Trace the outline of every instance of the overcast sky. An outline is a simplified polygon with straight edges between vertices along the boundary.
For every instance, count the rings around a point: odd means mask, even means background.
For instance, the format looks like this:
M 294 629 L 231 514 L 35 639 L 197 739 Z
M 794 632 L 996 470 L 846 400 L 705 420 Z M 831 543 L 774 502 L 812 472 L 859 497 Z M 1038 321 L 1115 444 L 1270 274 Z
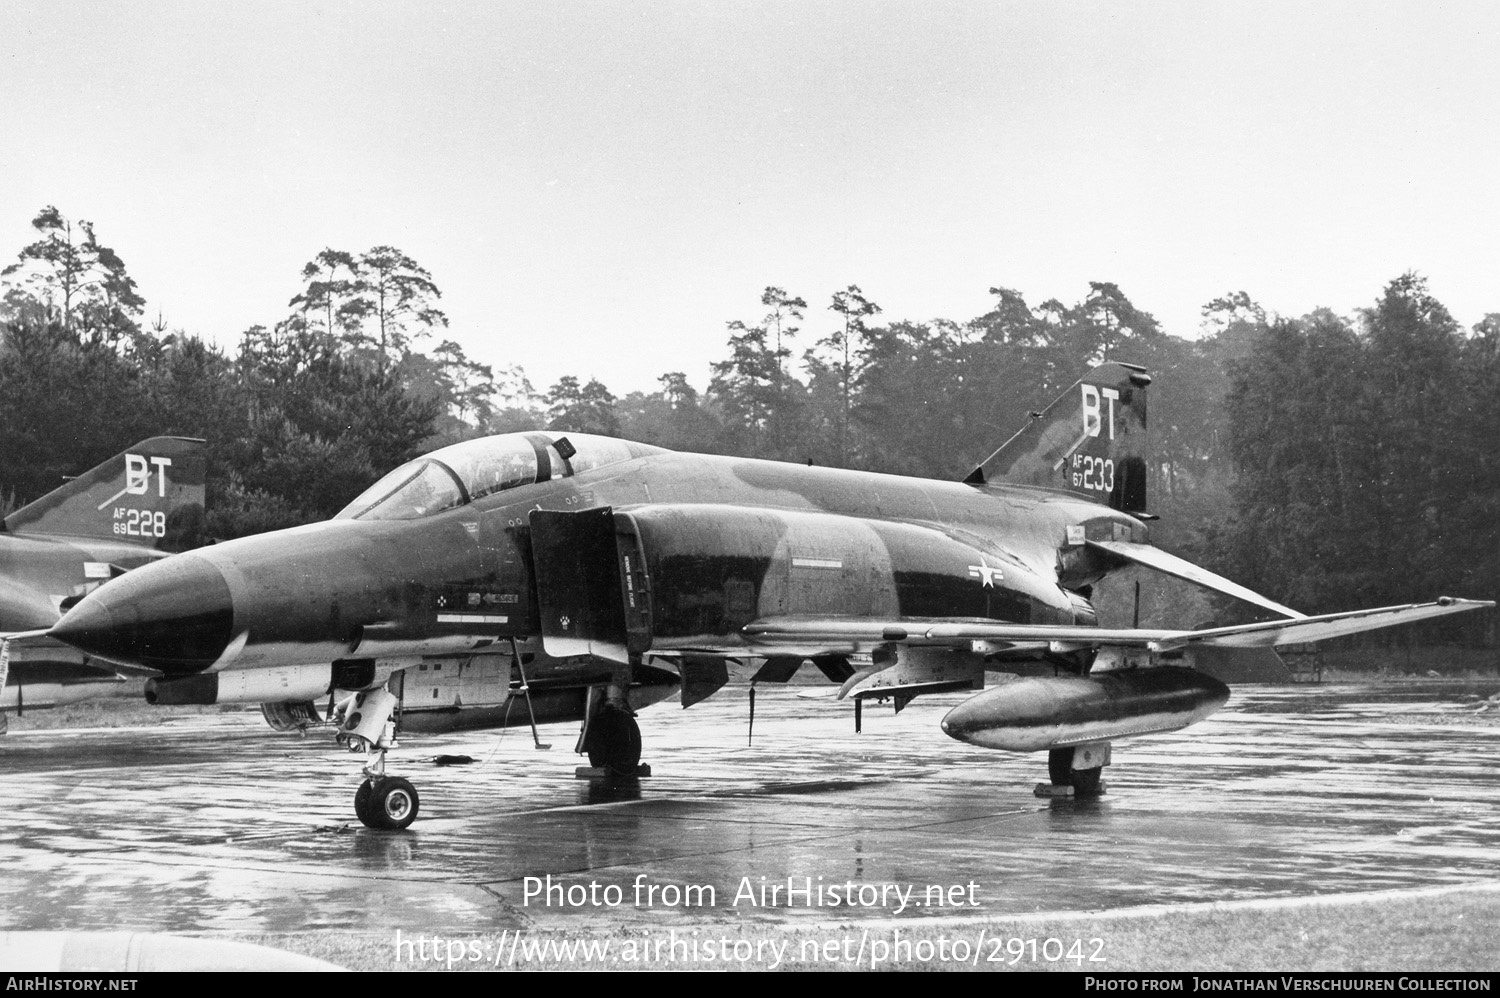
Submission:
M 776 284 L 810 302 L 803 346 L 832 328 L 831 293 L 855 282 L 891 319 L 972 318 L 988 310 L 992 285 L 1019 289 L 1029 302 L 1082 300 L 1091 281 L 1112 281 L 1175 335 L 1195 334 L 1204 302 L 1240 288 L 1284 316 L 1326 306 L 1346 315 L 1374 301 L 1388 280 L 1415 269 L 1466 327 L 1500 308 L 1500 8 L 1492 3 L 1114 3 L 759 2 L 293 3 L 0 3 L 0 263 L 32 239 L 29 221 L 44 204 L 85 220 L 123 257 L 153 316 L 229 346 L 246 327 L 284 318 L 304 264 L 322 249 L 396 245 L 433 273 L 455 338 L 480 362 L 521 365 L 540 391 L 565 374 L 599 378 L 620 396 L 679 369 L 701 388 L 725 351 L 726 320 L 759 321 L 761 288 Z

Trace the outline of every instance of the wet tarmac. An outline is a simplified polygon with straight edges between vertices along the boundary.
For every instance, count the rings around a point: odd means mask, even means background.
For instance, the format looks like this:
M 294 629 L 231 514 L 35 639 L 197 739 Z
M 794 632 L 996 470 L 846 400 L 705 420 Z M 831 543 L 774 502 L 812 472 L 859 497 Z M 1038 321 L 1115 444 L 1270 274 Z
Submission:
M 1478 709 L 1500 683 L 1238 688 L 1227 709 L 1187 731 L 1118 743 L 1099 801 L 1043 800 L 1032 795 L 1046 759 L 975 749 L 942 736 L 937 721 L 962 695 L 921 698 L 900 715 L 870 707 L 856 736 L 850 705 L 798 696 L 797 688 L 760 691 L 753 745 L 746 745 L 746 691 L 733 689 L 687 711 L 665 703 L 641 714 L 646 758 L 657 775 L 630 785 L 576 780 L 575 725 L 542 728 L 551 750 L 535 751 L 527 730 L 406 738 L 390 764 L 422 794 L 422 815 L 407 833 L 367 831 L 351 815 L 359 761 L 317 733 L 305 739 L 269 732 L 256 711 L 172 718 L 153 728 L 15 732 L 0 740 L 0 763 L 10 807 L 0 832 L 0 929 L 192 932 L 288 932 L 324 929 L 473 933 L 518 928 L 786 923 L 1111 909 L 1136 905 L 1294 897 L 1497 881 L 1500 873 L 1500 712 Z M 437 754 L 473 756 L 473 765 L 435 767 Z

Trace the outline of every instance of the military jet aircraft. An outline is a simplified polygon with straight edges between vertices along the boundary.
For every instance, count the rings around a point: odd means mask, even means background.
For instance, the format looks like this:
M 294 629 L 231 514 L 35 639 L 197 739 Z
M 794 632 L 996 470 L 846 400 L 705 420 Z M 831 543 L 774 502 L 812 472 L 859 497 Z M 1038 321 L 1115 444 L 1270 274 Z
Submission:
M 0 523 L 0 637 L 18 632 L 44 631 L 58 621 L 63 611 L 110 579 L 139 566 L 201 543 L 204 511 L 204 441 L 178 437 L 155 437 L 141 442 L 10 515 Z M 20 710 L 70 703 L 110 691 L 121 682 L 116 668 L 91 661 L 75 647 L 35 635 L 32 640 L 5 644 L 6 654 L 0 653 L 0 708 Z
M 354 690 L 340 721 L 340 737 L 367 754 L 354 809 L 366 826 L 402 829 L 416 817 L 420 800 L 410 781 L 384 772 L 393 731 L 583 721 L 578 747 L 598 770 L 637 774 L 642 746 L 635 711 L 678 690 L 685 707 L 726 683 L 728 659 L 759 663 L 755 681 L 785 681 L 808 660 L 839 684 L 842 697 L 906 702 L 926 692 L 974 690 L 941 724 L 955 738 L 996 749 L 1049 752 L 1049 786 L 1061 793 L 1094 794 L 1113 739 L 1181 728 L 1223 706 L 1229 689 L 1195 667 L 1200 649 L 1261 648 L 1315 640 L 1492 605 L 1458 599 L 1308 618 L 1147 543 L 1147 372 L 1137 366 L 1109 362 L 1092 370 L 961 481 L 942 482 L 822 467 L 692 454 L 582 433 L 511 433 L 446 446 L 392 471 L 328 522 L 231 541 L 141 568 L 86 596 L 47 633 L 92 655 L 155 674 L 146 696 L 159 703 L 263 702 L 273 723 L 307 721 L 315 698 Z M 1095 582 L 1128 565 L 1142 565 L 1255 603 L 1278 620 L 1197 631 L 1100 627 L 1090 597 Z M 985 690 L 987 672 L 1027 675 Z

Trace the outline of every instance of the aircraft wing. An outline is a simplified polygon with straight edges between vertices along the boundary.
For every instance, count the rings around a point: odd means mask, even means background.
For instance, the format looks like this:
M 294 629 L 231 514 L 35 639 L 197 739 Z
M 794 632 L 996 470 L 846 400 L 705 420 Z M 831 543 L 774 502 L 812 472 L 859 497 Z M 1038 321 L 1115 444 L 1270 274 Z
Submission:
M 778 651 L 792 650 L 806 654 L 821 652 L 868 652 L 887 644 L 969 648 L 976 642 L 988 643 L 995 651 L 1028 647 L 1052 647 L 1059 651 L 1089 647 L 1134 647 L 1157 651 L 1170 651 L 1195 645 L 1227 647 L 1273 647 L 1312 642 L 1476 609 L 1493 607 L 1495 602 L 1443 598 L 1434 602 L 1346 612 L 1191 631 L 1151 629 L 1019 624 L 976 618 L 897 618 L 882 620 L 868 618 L 784 616 L 764 618 L 746 625 L 741 632 L 752 647 Z
M 1495 607 L 1495 602 L 1441 598 L 1434 602 L 1355 611 L 1186 632 L 1180 638 L 1163 641 L 1156 650 L 1169 650 L 1194 644 L 1222 647 L 1280 647 L 1293 644 L 1309 643 L 1470 610 Z
M 746 625 L 741 632 L 753 647 L 792 646 L 824 652 L 868 652 L 881 645 L 902 644 L 943 647 L 965 645 L 979 640 L 1004 648 L 1044 646 L 1054 642 L 1093 645 L 1111 644 L 1147 647 L 1151 642 L 1174 639 L 1187 632 L 1149 629 L 1110 629 L 1088 626 L 1011 624 L 983 618 L 926 618 L 904 617 L 884 620 L 858 617 L 814 617 L 792 615 L 763 618 Z

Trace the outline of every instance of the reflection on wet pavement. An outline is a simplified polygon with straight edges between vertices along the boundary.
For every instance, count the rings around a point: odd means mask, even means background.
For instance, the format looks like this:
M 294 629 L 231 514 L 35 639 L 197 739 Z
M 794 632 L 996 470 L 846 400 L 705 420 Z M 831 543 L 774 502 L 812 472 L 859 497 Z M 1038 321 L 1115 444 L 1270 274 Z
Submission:
M 798 697 L 795 690 L 760 690 L 754 745 L 746 745 L 746 691 L 734 688 L 686 712 L 663 704 L 640 717 L 653 778 L 616 783 L 575 779 L 571 730 L 555 728 L 552 751 L 535 752 L 525 731 L 406 738 L 390 768 L 417 783 L 423 817 L 405 834 L 367 831 L 351 815 L 359 761 L 317 735 L 304 739 L 271 733 L 254 712 L 172 718 L 151 729 L 19 732 L 0 740 L 0 761 L 12 807 L 0 832 L 0 928 L 283 931 L 329 928 L 476 932 L 517 926 L 778 921 L 893 916 L 892 898 L 854 909 L 786 901 L 784 887 L 915 886 L 901 917 L 1045 911 L 1363 891 L 1491 880 L 1500 872 L 1500 713 L 1480 713 L 1478 699 L 1500 684 L 1429 683 L 1237 689 L 1227 710 L 1186 731 L 1116 744 L 1106 797 L 1094 802 L 1039 801 L 1030 789 L 1045 774 L 1045 758 L 993 753 L 944 738 L 937 721 L 962 695 L 921 698 L 900 715 L 870 709 L 857 736 L 848 705 Z M 476 765 L 437 768 L 426 760 L 440 753 L 472 755 Z M 761 905 L 760 888 L 782 887 L 777 904 Z M 612 885 L 621 901 L 607 904 L 599 892 Z

